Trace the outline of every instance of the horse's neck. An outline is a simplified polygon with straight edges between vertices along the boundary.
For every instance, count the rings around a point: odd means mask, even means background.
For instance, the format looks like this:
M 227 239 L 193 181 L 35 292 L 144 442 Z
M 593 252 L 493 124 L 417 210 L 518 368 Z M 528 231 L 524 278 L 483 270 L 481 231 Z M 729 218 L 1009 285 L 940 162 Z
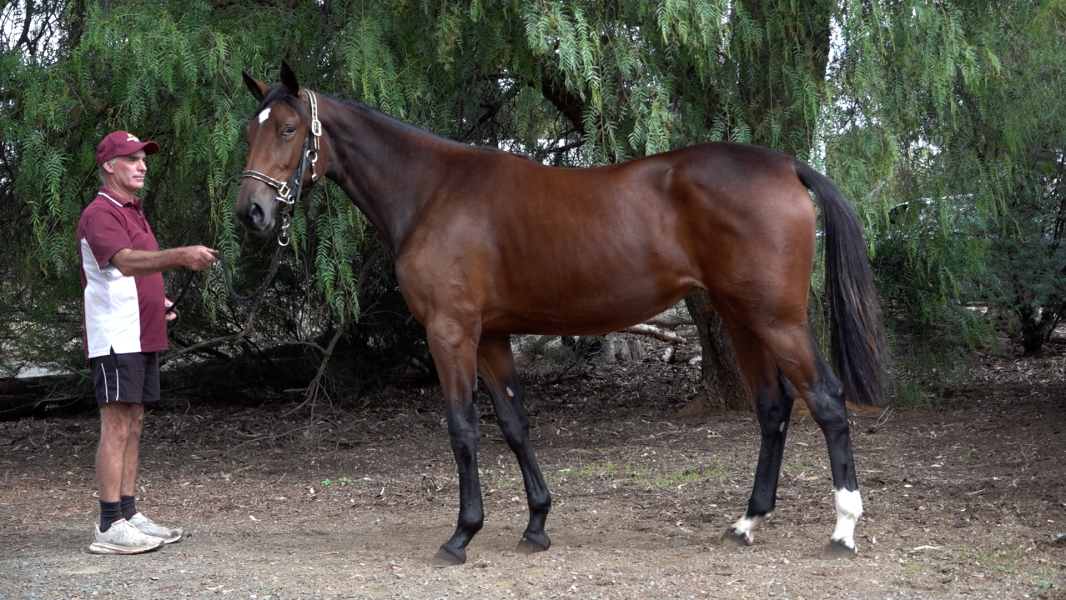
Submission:
M 394 251 L 398 252 L 417 220 L 423 206 L 431 200 L 431 195 L 438 187 L 428 182 L 442 178 L 440 150 L 436 146 L 447 142 L 365 108 L 332 101 L 328 118 L 324 115 L 322 121 L 332 152 L 326 174 L 339 185 L 367 217 Z

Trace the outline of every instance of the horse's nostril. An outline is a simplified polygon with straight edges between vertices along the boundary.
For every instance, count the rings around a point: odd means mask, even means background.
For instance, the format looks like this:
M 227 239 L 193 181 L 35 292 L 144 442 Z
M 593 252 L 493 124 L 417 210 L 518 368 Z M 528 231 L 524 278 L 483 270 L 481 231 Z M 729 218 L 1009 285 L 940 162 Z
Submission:
M 262 209 L 258 204 L 253 202 L 249 208 L 248 214 L 250 219 L 252 223 L 259 224 L 263 222 L 265 217 L 264 211 Z

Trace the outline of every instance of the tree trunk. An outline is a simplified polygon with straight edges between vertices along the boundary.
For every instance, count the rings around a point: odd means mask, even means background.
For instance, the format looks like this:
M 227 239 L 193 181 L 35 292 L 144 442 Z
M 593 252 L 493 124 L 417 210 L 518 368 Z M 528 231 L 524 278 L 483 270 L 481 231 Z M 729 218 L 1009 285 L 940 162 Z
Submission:
M 731 410 L 753 411 L 753 403 L 747 383 L 737 361 L 727 330 L 722 320 L 712 307 L 706 292 L 696 288 L 685 297 L 686 306 L 696 325 L 702 349 L 701 380 L 698 391 L 690 403 L 678 412 L 678 417 L 701 417 L 716 412 Z

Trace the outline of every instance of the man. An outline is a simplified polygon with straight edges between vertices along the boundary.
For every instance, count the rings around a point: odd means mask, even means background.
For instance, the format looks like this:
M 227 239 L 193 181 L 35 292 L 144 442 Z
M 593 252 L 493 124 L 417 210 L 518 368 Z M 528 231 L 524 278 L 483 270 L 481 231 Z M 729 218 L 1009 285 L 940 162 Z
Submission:
M 177 316 L 165 311 L 172 304 L 165 297 L 162 271 L 184 266 L 199 272 L 216 261 L 213 250 L 201 245 L 161 250 L 145 218 L 136 192 L 145 186 L 146 157 L 159 151 L 157 142 L 144 142 L 121 130 L 106 136 L 98 146 L 96 160 L 103 185 L 94 200 L 84 209 L 76 229 L 84 295 L 84 342 L 92 373 L 101 419 L 101 433 L 96 463 L 100 502 L 100 520 L 90 552 L 112 554 L 132 554 L 154 550 L 182 538 L 183 530 L 162 527 L 139 512 L 134 504 L 144 403 L 159 400 L 158 352 L 168 349 L 166 322 Z

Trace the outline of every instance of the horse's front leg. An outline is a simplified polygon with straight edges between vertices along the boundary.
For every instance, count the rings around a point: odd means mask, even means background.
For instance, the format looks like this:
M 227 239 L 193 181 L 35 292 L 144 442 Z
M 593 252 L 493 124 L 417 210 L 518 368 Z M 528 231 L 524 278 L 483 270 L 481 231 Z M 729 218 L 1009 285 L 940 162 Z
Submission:
M 482 527 L 484 519 L 483 502 L 478 471 L 477 452 L 480 435 L 477 409 L 474 399 L 476 384 L 476 339 L 465 331 L 460 331 L 452 321 L 447 326 L 439 328 L 427 327 L 429 345 L 441 383 L 446 404 L 446 415 L 450 440 L 457 466 L 460 491 L 460 507 L 456 529 L 450 539 L 440 547 L 431 560 L 431 566 L 442 567 L 463 564 L 466 560 L 466 547 L 473 537 Z
M 489 391 L 496 413 L 497 421 L 510 448 L 515 455 L 523 476 L 530 518 L 516 550 L 522 553 L 533 553 L 547 550 L 550 546 L 550 540 L 544 530 L 545 521 L 551 506 L 551 497 L 538 464 L 529 436 L 529 425 L 515 368 L 508 335 L 482 337 L 478 349 L 478 369 Z

